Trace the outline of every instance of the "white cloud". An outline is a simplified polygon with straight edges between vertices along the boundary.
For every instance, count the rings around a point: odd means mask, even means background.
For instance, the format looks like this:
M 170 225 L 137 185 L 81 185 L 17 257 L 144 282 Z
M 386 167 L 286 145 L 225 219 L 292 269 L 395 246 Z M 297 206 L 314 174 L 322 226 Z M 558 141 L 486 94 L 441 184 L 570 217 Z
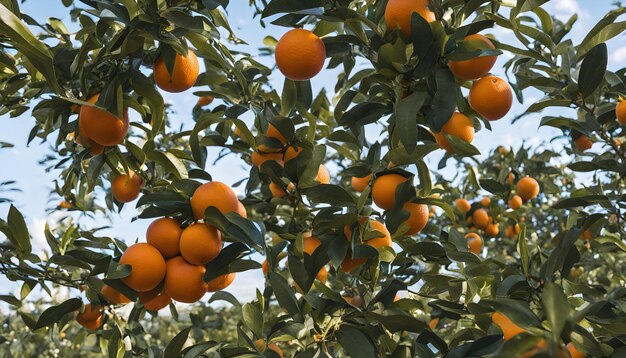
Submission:
M 556 17 L 563 17 L 568 18 L 575 14 L 583 15 L 587 13 L 581 11 L 579 4 L 576 0 L 555 0 L 553 4 L 553 9 L 554 7 Z
M 614 62 L 618 63 L 622 63 L 626 62 L 626 46 L 624 46 L 612 52 L 611 57 L 611 61 Z
M 32 245 L 34 253 L 41 254 L 48 249 L 48 245 L 44 234 L 47 218 L 35 217 L 31 221 L 29 227 L 29 231 L 32 236 Z

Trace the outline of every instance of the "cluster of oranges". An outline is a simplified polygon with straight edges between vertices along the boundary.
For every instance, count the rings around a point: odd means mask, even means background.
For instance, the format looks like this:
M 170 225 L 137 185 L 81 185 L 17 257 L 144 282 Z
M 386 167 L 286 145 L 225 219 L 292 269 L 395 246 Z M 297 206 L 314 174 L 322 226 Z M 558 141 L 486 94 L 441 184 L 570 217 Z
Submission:
M 483 239 L 475 231 L 482 230 L 489 237 L 497 237 L 500 232 L 500 226 L 489 213 L 489 208 L 492 200 L 488 197 L 484 197 L 473 205 L 466 198 L 460 198 L 455 200 L 455 207 L 461 214 L 466 215 L 466 222 L 470 227 L 471 232 L 467 233 L 465 237 L 468 241 L 468 251 L 478 254 L 482 251 L 483 243 Z M 536 197 L 539 192 L 539 184 L 534 178 L 527 176 L 520 179 L 517 183 L 515 192 L 517 194 L 512 194 L 508 201 L 509 207 L 513 210 L 517 210 L 526 202 Z M 507 225 L 505 228 L 505 236 L 511 238 L 520 233 L 519 223 L 514 225 Z M 514 181 L 511 173 L 508 179 L 511 184 Z
M 505 342 L 520 334 L 526 332 L 525 328 L 520 327 L 513 322 L 505 315 L 499 312 L 494 312 L 491 316 L 492 322 L 499 327 L 503 334 Z M 548 348 L 546 340 L 542 339 L 537 345 L 519 357 L 532 357 L 542 351 L 544 351 Z M 585 354 L 576 348 L 572 342 L 569 342 L 564 348 L 568 350 L 570 358 L 584 358 Z M 555 357 L 568 357 L 568 353 L 564 352 L 562 347 L 559 347 L 556 353 Z
M 229 273 L 218 276 L 207 283 L 203 280 L 206 272 L 205 265 L 217 258 L 223 247 L 221 232 L 207 223 L 197 221 L 183 228 L 176 219 L 167 217 L 157 219 L 150 224 L 146 233 L 146 243 L 137 243 L 127 248 L 119 260 L 119 264 L 132 266 L 129 275 L 121 279 L 124 284 L 138 293 L 138 298 L 145 308 L 152 311 L 157 311 L 169 305 L 172 300 L 185 303 L 193 303 L 198 301 L 208 292 L 215 292 L 226 288 L 235 280 L 235 273 Z M 208 207 L 215 207 L 223 213 L 236 212 L 243 217 L 247 216 L 245 209 L 232 189 L 225 184 L 215 181 L 200 185 L 191 197 L 191 207 L 195 220 L 204 219 L 204 213 Z M 88 304 L 83 312 L 77 315 L 77 322 L 89 329 L 96 329 L 102 325 L 102 307 Z M 110 304 L 125 304 L 131 302 L 128 298 L 110 286 L 104 285 L 100 293 Z

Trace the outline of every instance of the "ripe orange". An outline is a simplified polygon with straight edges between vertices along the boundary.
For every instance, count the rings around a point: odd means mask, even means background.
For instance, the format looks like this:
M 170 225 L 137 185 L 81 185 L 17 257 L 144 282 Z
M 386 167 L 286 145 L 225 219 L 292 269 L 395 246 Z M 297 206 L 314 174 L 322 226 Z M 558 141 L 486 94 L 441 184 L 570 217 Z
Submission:
M 354 190 L 358 192 L 363 192 L 370 182 L 372 177 L 372 172 L 364 177 L 352 177 L 351 180 L 351 185 Z
M 328 272 L 326 267 L 324 265 L 320 270 L 316 276 L 316 279 L 321 282 L 324 283 L 326 283 L 327 282 Z
M 393 173 L 377 177 L 374 181 L 372 188 L 372 199 L 377 206 L 385 210 L 391 209 L 395 204 L 396 187 L 408 180 L 408 179 L 401 175 Z
M 504 336 L 504 340 L 509 340 L 515 336 L 527 331 L 513 323 L 509 318 L 502 314 L 498 312 L 494 312 L 491 318 L 493 323 L 499 327 L 502 331 Z
M 429 326 L 431 330 L 435 330 L 435 329 L 438 324 L 440 319 L 437 317 L 432 319 L 431 319 L 429 323 Z
M 403 234 L 408 236 L 413 235 L 421 231 L 426 225 L 428 221 L 429 215 L 429 210 L 427 205 L 409 202 L 404 204 L 404 209 L 408 211 L 410 215 L 406 222 L 409 226 L 409 229 Z
M 465 239 L 467 239 L 467 242 L 469 251 L 476 254 L 480 254 L 482 250 L 483 245 L 483 241 L 481 237 L 477 234 L 472 232 L 465 235 Z
M 232 272 L 234 273 L 230 273 L 219 276 L 215 278 L 208 282 L 207 287 L 207 292 L 214 292 L 222 290 L 228 287 L 234 281 L 236 274 L 236 273 Z
M 590 149 L 593 145 L 593 143 L 588 136 L 584 135 L 580 136 L 573 141 L 575 145 L 578 150 L 583 151 Z
M 581 233 L 580 240 L 582 240 L 587 241 L 593 239 L 593 235 L 592 234 L 589 230 L 590 229 L 585 229 L 582 234 Z
M 623 125 L 626 125 L 626 99 L 620 99 L 617 105 L 616 106 L 616 116 L 619 123 Z
M 303 240 L 303 252 L 308 254 L 309 255 L 313 255 L 313 254 L 317 248 L 321 245 L 321 241 L 317 238 L 313 236 L 308 236 L 310 237 L 305 237 Z
M 489 206 L 491 201 L 489 197 L 483 197 L 480 202 L 483 207 L 487 207 Z
M 417 13 L 429 23 L 436 20 L 435 14 L 428 8 L 429 2 L 428 0 L 389 0 L 386 7 L 384 16 L 387 28 L 390 31 L 398 28 L 407 36 L 411 36 L 411 17 L 414 12 Z
M 486 228 L 489 223 L 489 217 L 487 211 L 484 209 L 477 209 L 472 213 L 473 222 L 478 228 L 482 229 Z
M 100 292 L 107 300 L 109 302 L 112 304 L 120 305 L 121 304 L 126 304 L 131 302 L 131 300 L 112 287 L 108 285 L 104 285 L 101 290 Z
M 522 198 L 518 195 L 515 195 L 509 199 L 508 204 L 511 209 L 516 210 L 520 208 L 523 204 L 523 202 Z
M 215 181 L 203 184 L 197 188 L 191 198 L 190 202 L 195 219 L 203 219 L 206 209 L 211 206 L 216 207 L 221 213 L 225 214 L 233 211 L 237 212 L 239 205 L 239 201 L 234 191 L 227 185 L 221 182 Z
M 159 285 L 158 287 L 150 291 L 141 293 L 138 294 L 139 301 L 143 304 L 146 309 L 152 311 L 158 311 L 168 306 L 172 301 L 170 297 L 164 292 L 162 285 Z
M 207 284 L 203 280 L 203 276 L 206 271 L 205 267 L 201 265 L 194 265 L 189 263 L 181 256 L 177 256 L 167 261 L 167 269 L 165 279 L 164 291 L 172 299 L 179 302 L 188 303 L 192 303 L 196 302 L 202 298 L 206 292 Z
M 215 259 L 220 253 L 222 249 L 222 243 L 221 234 L 217 229 L 210 225 L 202 223 L 194 223 L 184 229 L 180 238 L 180 252 L 183 258 L 190 263 L 196 265 L 203 265 Z
M 272 182 L 269 184 L 269 188 L 271 192 L 273 198 L 282 198 L 287 196 L 288 195 L 286 191 L 283 189 L 277 184 L 273 182 Z
M 133 171 L 128 175 L 124 174 L 116 176 L 113 180 L 111 184 L 111 189 L 113 197 L 120 203 L 127 203 L 132 201 L 136 199 L 139 195 L 143 186 L 143 179 Z
M 459 79 L 464 80 L 474 80 L 485 76 L 491 69 L 497 60 L 496 56 L 484 56 L 480 57 L 476 57 L 468 60 L 456 61 L 449 61 L 448 65 L 453 74 Z M 489 48 L 494 49 L 495 47 L 491 41 L 486 37 L 480 34 L 473 34 L 465 37 L 463 41 L 466 47 L 479 48 Z
M 174 218 L 164 217 L 155 220 L 148 226 L 146 234 L 146 241 L 159 250 L 165 259 L 171 258 L 180 254 L 180 238 L 183 231 L 179 224 Z
M 119 263 L 130 265 L 132 270 L 129 276 L 122 278 L 122 281 L 128 286 L 138 292 L 143 292 L 151 290 L 157 286 L 163 279 L 165 275 L 165 260 L 159 251 L 153 246 L 147 243 L 137 243 L 127 248 L 121 257 Z
M 499 226 L 496 224 L 492 224 L 494 223 L 487 225 L 486 229 L 485 227 L 485 232 L 487 236 L 491 237 L 495 237 L 498 236 L 499 232 Z
M 69 202 L 65 200 L 64 200 L 59 203 L 58 207 L 65 209 L 68 209 L 73 207 L 73 205 Z
M 575 347 L 572 342 L 571 342 L 567 344 L 566 347 L 570 354 L 571 358 L 583 358 L 587 355 L 586 354 L 582 352 Z
M 328 170 L 325 165 L 321 164 L 319 167 L 318 172 L 316 176 L 315 181 L 320 184 L 329 184 L 330 182 L 330 174 Z
M 96 156 L 102 154 L 104 150 L 105 147 L 88 138 L 83 137 L 82 135 L 78 134 L 75 138 L 75 142 L 85 147 L 90 149 L 90 153 L 92 156 Z
M 270 123 L 268 126 L 266 133 L 266 137 L 273 138 L 279 140 L 282 144 L 286 144 L 287 140 L 283 135 L 275 126 Z
M 384 246 L 391 247 L 393 243 L 389 232 L 383 223 L 371 219 L 369 222 L 370 227 L 370 231 L 373 230 L 378 232 L 384 236 L 369 239 L 363 243 L 377 249 Z M 344 259 L 341 266 L 342 271 L 349 272 L 360 266 L 367 261 L 365 258 L 352 258 L 352 254 L 349 252 Z M 352 229 L 347 225 L 344 229 L 344 234 L 350 242 L 352 239 Z
M 129 128 L 128 111 L 127 107 L 124 107 L 122 120 L 113 114 L 95 107 L 85 106 L 81 106 L 79 117 L 79 132 L 82 137 L 103 146 L 115 146 L 121 143 L 125 138 Z M 97 94 L 87 100 L 90 103 L 96 103 L 101 94 Z
M 267 274 L 269 271 L 269 265 L 267 259 L 265 259 L 262 264 L 262 271 L 264 275 L 268 275 Z M 279 262 L 287 256 L 288 255 L 284 252 L 280 252 L 277 256 L 276 261 Z
M 505 228 L 505 236 L 509 238 L 512 238 L 516 236 L 515 229 L 512 225 L 507 225 Z
M 342 296 L 345 301 L 351 305 L 355 307 L 361 308 L 365 306 L 365 302 L 362 296 L 358 295 L 350 296 L 346 295 Z
M 283 156 L 283 161 L 286 162 L 295 158 L 302 152 L 303 148 L 303 147 L 298 146 L 294 148 L 293 146 L 288 146 Z
M 455 205 L 458 210 L 462 213 L 464 214 L 468 212 L 471 208 L 471 206 L 467 199 L 461 198 L 455 200 Z
M 491 122 L 502 118 L 509 112 L 513 102 L 513 93 L 509 84 L 501 78 L 494 76 L 486 76 L 475 82 L 469 93 L 469 102 L 471 107 L 483 117 Z
M 194 52 L 190 48 L 186 57 L 176 52 L 174 66 L 171 73 L 169 71 L 162 56 L 158 58 L 154 65 L 154 79 L 157 86 L 163 90 L 168 92 L 175 93 L 182 92 L 192 87 L 196 82 L 199 72 L 199 65 L 198 60 Z
M 537 181 L 532 177 L 526 176 L 518 181 L 516 189 L 517 189 L 517 194 L 525 201 L 531 200 L 538 195 L 539 191 L 539 185 Z
M 214 99 L 213 96 L 204 96 L 199 98 L 196 105 L 200 107 L 202 107 L 208 105 L 213 102 Z
M 515 175 L 511 172 L 510 171 L 507 177 L 506 182 L 510 185 L 512 185 L 514 181 L 515 176 L 513 176 Z
M 87 329 L 92 330 L 97 330 L 102 324 L 103 315 L 102 312 L 102 308 L 99 306 L 93 305 L 90 303 L 85 305 L 84 306 L 84 310 L 82 313 L 78 313 L 76 317 L 76 321 L 82 326 Z
M 275 47 L 275 57 L 276 63 L 280 71 L 289 79 L 296 81 L 303 81 L 308 80 L 316 75 L 322 70 L 326 56 L 326 50 L 323 41 L 316 35 L 310 31 L 303 29 L 296 28 L 289 31 L 282 36 Z
M 283 165 L 283 155 L 280 153 L 263 153 L 255 151 L 251 153 L 251 160 L 252 164 L 260 168 L 262 164 L 266 162 L 267 161 L 272 160 L 276 161 L 281 165 Z
M 236 212 L 241 216 L 245 218 L 247 218 L 247 212 L 245 207 L 241 201 L 239 201 L 238 204 L 238 208 Z
M 462 113 L 454 112 L 450 119 L 446 123 L 443 127 L 441 132 L 433 134 L 438 145 L 449 153 L 453 152 L 452 146 L 445 137 L 444 133 L 458 138 L 468 143 L 472 143 L 474 136 L 474 128 L 470 119 Z

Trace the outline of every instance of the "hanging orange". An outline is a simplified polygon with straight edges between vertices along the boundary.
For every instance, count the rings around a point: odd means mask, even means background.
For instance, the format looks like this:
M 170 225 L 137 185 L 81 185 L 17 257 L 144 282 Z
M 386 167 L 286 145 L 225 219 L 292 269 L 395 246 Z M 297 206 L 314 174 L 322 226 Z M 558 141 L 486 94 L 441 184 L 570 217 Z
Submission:
M 217 208 L 221 213 L 225 214 L 233 211 L 237 211 L 239 206 L 239 201 L 234 191 L 227 185 L 221 182 L 214 181 L 203 184 L 197 188 L 191 198 L 190 202 L 195 219 L 204 219 L 204 213 L 208 207 L 213 206 Z
M 138 292 L 142 292 L 149 291 L 156 287 L 163 279 L 165 275 L 165 260 L 159 251 L 152 245 L 145 243 L 137 243 L 127 248 L 121 257 L 119 263 L 122 264 L 130 265 L 132 270 L 129 276 L 122 278 L 122 281 L 128 286 Z
M 436 20 L 435 14 L 428 8 L 429 2 L 428 0 L 389 0 L 387 3 L 384 16 L 387 29 L 391 31 L 398 28 L 407 36 L 411 36 L 411 18 L 413 13 L 417 13 L 429 23 Z
M 444 134 L 456 137 L 461 140 L 470 143 L 473 141 L 475 131 L 471 120 L 463 114 L 455 111 L 451 117 L 442 128 L 441 132 L 433 133 L 438 145 L 449 153 L 453 152 L 452 146 L 448 141 Z
M 501 78 L 494 76 L 486 76 L 475 82 L 469 93 L 469 103 L 472 108 L 483 117 L 491 122 L 502 118 L 508 113 L 512 106 L 513 98 L 513 93 L 509 84 Z
M 463 80 L 476 80 L 486 75 L 492 68 L 497 60 L 497 56 L 482 56 L 466 60 L 456 61 L 449 61 L 448 66 L 456 78 Z M 480 34 L 473 34 L 465 37 L 463 41 L 466 47 L 475 48 L 482 48 L 495 49 L 495 47 L 491 41 L 486 37 Z
M 129 127 L 128 110 L 125 106 L 123 110 L 123 117 L 120 119 L 113 114 L 98 108 L 84 105 L 80 107 L 79 122 L 79 134 L 89 142 L 84 145 L 91 145 L 90 142 L 94 142 L 102 146 L 115 146 L 123 142 L 127 134 Z M 86 101 L 93 104 L 97 102 L 100 94 L 97 94 Z
M 203 280 L 203 276 L 206 271 L 205 267 L 201 265 L 193 265 L 189 263 L 181 256 L 177 256 L 167 261 L 167 266 L 164 289 L 165 293 L 172 299 L 179 302 L 188 303 L 193 303 L 198 301 L 205 295 L 207 288 L 207 284 Z
M 310 31 L 297 28 L 289 31 L 282 36 L 278 42 L 275 49 L 275 58 L 278 68 L 286 78 L 296 81 L 303 81 L 311 79 L 322 70 L 326 56 L 326 49 L 322 40 L 316 35 Z
M 396 192 L 396 188 L 401 184 L 407 181 L 408 179 L 401 175 L 393 173 L 376 177 L 372 187 L 372 199 L 377 206 L 385 210 L 390 210 L 395 205 L 396 197 L 395 199 Z
M 210 225 L 202 223 L 194 223 L 183 230 L 180 239 L 180 252 L 184 259 L 188 262 L 195 265 L 203 265 L 215 259 L 220 253 L 222 249 L 222 241 L 221 234 L 217 229 Z
M 192 87 L 195 83 L 199 74 L 199 65 L 198 60 L 194 52 L 190 48 L 186 57 L 176 52 L 174 65 L 171 74 L 167 67 L 163 57 L 158 58 L 154 65 L 154 79 L 157 86 L 163 90 L 168 92 L 175 93 L 182 92 Z

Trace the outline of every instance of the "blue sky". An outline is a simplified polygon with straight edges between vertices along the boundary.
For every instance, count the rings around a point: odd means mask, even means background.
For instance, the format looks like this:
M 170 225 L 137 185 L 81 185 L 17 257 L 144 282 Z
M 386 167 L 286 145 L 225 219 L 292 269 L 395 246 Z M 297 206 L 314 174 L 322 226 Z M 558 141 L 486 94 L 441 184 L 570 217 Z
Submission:
M 8 194 L 25 216 L 34 240 L 33 245 L 38 251 L 47 247 L 42 231 L 47 220 L 54 223 L 55 217 L 47 217 L 46 210 L 58 205 L 59 199 L 49 200 L 49 193 L 53 187 L 53 180 L 58 177 L 59 172 L 47 172 L 38 163 L 49 149 L 49 144 L 35 141 L 27 148 L 26 141 L 34 122 L 29 111 L 17 118 L 0 117 L 0 141 L 12 143 L 16 147 L 0 151 L 0 166 L 3 170 L 0 181 L 17 180 L 23 192 Z M 509 122 L 515 115 L 523 112 L 526 107 L 541 98 L 541 94 L 528 91 L 525 95 L 525 104 L 515 102 L 510 115 L 492 124 L 493 132 L 483 130 L 477 134 L 473 144 L 485 153 L 499 145 L 519 147 L 522 142 L 526 144 L 537 144 L 544 139 L 552 137 L 558 131 L 548 128 L 536 129 L 542 115 L 527 116 L 513 125 Z M 612 0 L 552 0 L 545 6 L 549 13 L 563 20 L 578 12 L 579 19 L 572 33 L 573 43 L 579 43 L 587 32 L 611 7 Z M 245 49 L 253 54 L 256 48 L 261 47 L 263 38 L 268 35 L 278 38 L 287 29 L 271 25 L 266 20 L 267 28 L 262 29 L 249 8 L 233 0 L 228 10 L 228 18 L 237 36 L 249 44 Z M 130 221 L 138 213 L 132 204 L 126 206 L 121 214 L 113 214 L 112 221 L 108 222 L 102 217 L 81 222 L 84 226 L 93 227 L 109 224 L 113 227 L 105 233 L 125 240 L 130 243 L 138 239 L 143 241 L 145 230 L 150 221 L 146 220 Z M 21 5 L 23 11 L 41 22 L 50 17 L 60 18 L 72 30 L 68 13 L 59 1 L 38 1 L 30 0 Z M 190 129 L 193 125 L 190 112 L 197 98 L 189 91 L 181 94 L 164 94 L 165 99 L 173 104 L 176 112 L 171 118 L 172 127 Z M 230 184 L 246 177 L 249 169 L 242 160 L 233 156 L 207 169 L 214 179 Z M 228 291 L 235 293 L 242 300 L 253 298 L 255 288 L 263 286 L 262 273 L 258 271 L 240 274 Z M 609 68 L 615 70 L 626 66 L 626 38 L 622 35 L 609 42 Z M 331 94 L 337 75 L 337 71 L 324 70 L 312 82 L 315 91 L 325 86 Z M 492 34 L 502 42 L 515 41 L 512 33 L 502 29 L 494 29 L 483 32 Z M 272 78 L 274 85 L 280 91 L 284 79 L 277 70 Z M 504 75 L 498 70 L 510 56 L 505 53 L 494 67 L 494 75 Z M 6 285 L 2 278 L 0 294 L 6 294 L 9 289 L 15 293 L 16 285 Z M 257 59 L 270 67 L 273 63 L 273 57 L 261 57 Z M 442 154 L 436 152 L 429 161 L 435 167 Z M 6 217 L 8 206 L 3 204 L 0 208 L 0 217 Z M 566 142 L 562 141 L 551 144 L 557 150 Z M 377 131 L 373 126 L 368 131 L 374 139 Z M 197 90 L 207 89 L 198 86 Z M 209 166 L 212 161 L 209 154 Z M 568 115 L 560 111 L 560 115 Z

